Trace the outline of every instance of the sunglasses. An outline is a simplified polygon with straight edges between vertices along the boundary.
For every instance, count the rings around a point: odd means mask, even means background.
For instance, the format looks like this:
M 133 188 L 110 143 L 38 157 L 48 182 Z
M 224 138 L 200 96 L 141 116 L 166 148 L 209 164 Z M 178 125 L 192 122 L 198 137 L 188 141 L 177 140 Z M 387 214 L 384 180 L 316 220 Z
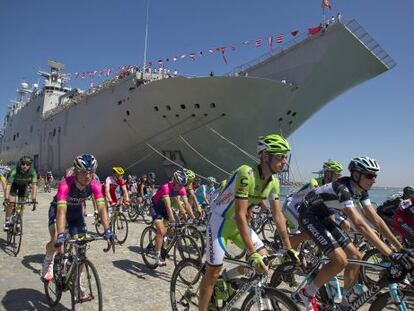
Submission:
M 375 174 L 369 173 L 363 174 L 365 177 L 366 178 L 370 180 L 371 180 L 377 177 L 377 175 Z
M 272 154 L 273 157 L 275 157 L 280 160 L 286 160 L 288 158 L 288 154 Z
M 21 164 L 19 165 L 24 166 L 31 166 L 31 163 L 29 162 L 21 162 Z

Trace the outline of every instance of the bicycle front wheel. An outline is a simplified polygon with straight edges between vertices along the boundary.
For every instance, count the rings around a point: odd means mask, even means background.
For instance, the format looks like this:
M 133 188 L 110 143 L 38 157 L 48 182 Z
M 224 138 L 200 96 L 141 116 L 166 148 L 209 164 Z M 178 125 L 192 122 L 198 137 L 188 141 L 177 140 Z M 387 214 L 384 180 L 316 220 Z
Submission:
M 17 256 L 20 250 L 22 241 L 23 231 L 23 223 L 22 216 L 23 215 L 20 214 L 16 215 L 14 223 L 13 221 L 12 233 L 12 237 L 10 245 L 14 256 Z
M 266 310 L 295 311 L 300 311 L 299 307 L 284 293 L 276 289 L 265 287 L 262 290 L 262 302 L 264 305 Z M 247 296 L 242 305 L 241 310 L 263 310 L 257 304 L 256 293 L 253 291 Z
M 119 213 L 114 217 L 112 225 L 113 233 L 116 234 L 117 239 L 118 243 L 122 245 L 126 240 L 128 236 L 128 223 L 125 215 L 120 213 Z
M 173 252 L 174 260 L 174 264 L 176 265 L 181 261 L 185 259 L 193 259 L 201 262 L 202 258 L 202 254 L 197 243 L 191 236 L 183 235 L 184 236 L 179 236 L 174 246 L 174 254 Z
M 86 310 L 96 310 L 103 311 L 103 300 L 101 283 L 99 277 L 98 273 L 94 265 L 87 259 L 85 259 L 79 271 L 80 275 L 79 276 L 76 272 L 73 276 L 72 281 L 71 294 L 71 298 L 72 310 L 76 310 L 76 304 L 81 303 L 87 303 Z
M 158 266 L 156 253 L 155 248 L 156 230 L 153 226 L 149 226 L 144 229 L 141 236 L 140 243 L 141 252 L 143 260 L 147 267 L 154 269 Z
M 399 294 L 401 301 L 399 304 L 394 302 L 393 301 L 390 295 L 390 292 L 388 292 L 378 295 L 371 305 L 369 311 L 392 310 L 399 310 L 403 311 L 407 310 L 414 310 L 414 292 L 409 290 L 401 289 L 403 290 L 399 290 Z
M 174 270 L 171 278 L 170 293 L 170 299 L 172 310 L 176 311 L 180 310 L 184 310 L 188 311 L 193 310 L 198 310 L 199 298 L 199 288 L 202 277 L 204 273 L 203 264 L 197 260 L 187 259 L 179 263 Z
M 49 306 L 52 308 L 55 306 L 60 302 L 62 294 L 62 281 L 61 276 L 54 276 L 52 280 L 48 282 L 44 280 L 44 288 L 45 292 L 46 300 Z

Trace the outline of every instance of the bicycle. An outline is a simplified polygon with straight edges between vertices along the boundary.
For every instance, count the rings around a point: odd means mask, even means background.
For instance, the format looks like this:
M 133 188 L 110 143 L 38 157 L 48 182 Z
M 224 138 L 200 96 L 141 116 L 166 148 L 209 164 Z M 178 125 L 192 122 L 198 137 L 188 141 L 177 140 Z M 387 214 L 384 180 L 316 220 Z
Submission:
M 114 206 L 110 206 L 108 209 L 108 215 L 110 224 L 109 224 L 112 231 L 114 235 L 115 233 L 117 237 L 117 241 L 121 246 L 125 242 L 128 236 L 128 222 L 126 217 L 123 211 L 123 207 L 125 207 L 123 203 L 119 203 Z M 104 228 L 101 220 L 99 214 L 95 213 L 95 228 L 97 233 L 102 236 L 104 232 Z
M 225 258 L 224 261 L 230 263 L 243 266 L 245 270 L 245 276 L 240 278 L 228 279 L 219 278 L 215 286 L 209 306 L 209 310 L 231 310 L 234 305 L 238 302 L 243 295 L 248 294 L 242 303 L 241 310 L 250 310 L 254 308 L 261 310 L 279 310 L 298 311 L 300 310 L 286 294 L 279 290 L 265 286 L 267 275 L 256 272 L 247 262 L 235 259 Z M 205 273 L 205 265 L 198 261 L 191 259 L 185 259 L 176 266 L 172 276 L 170 290 L 170 301 L 173 310 L 194 310 L 198 309 L 198 300 L 200 289 L 200 284 L 202 277 Z M 270 265 L 275 258 L 281 256 L 273 254 L 265 257 L 265 262 Z
M 414 309 L 414 292 L 406 289 L 402 289 L 398 288 L 398 283 L 402 284 L 408 272 L 406 269 L 396 264 L 387 266 L 376 264 L 361 260 L 348 259 L 348 263 L 359 265 L 362 267 L 368 267 L 373 270 L 383 271 L 377 283 L 365 284 L 368 289 L 355 300 L 350 303 L 350 310 L 356 310 L 366 303 L 372 300 L 369 311 L 375 311 L 384 310 L 387 306 L 393 310 L 406 311 Z M 317 294 L 321 310 L 339 310 L 339 304 L 335 301 L 335 297 L 337 289 L 329 282 L 320 288 Z M 328 258 L 321 258 L 309 271 L 305 272 L 303 280 L 297 288 L 290 296 L 296 303 L 300 302 L 298 295 L 299 290 L 307 283 L 311 281 L 323 263 L 329 262 Z M 277 267 L 272 277 L 270 284 L 273 287 L 272 279 L 281 279 L 288 274 L 294 273 L 298 270 L 296 263 L 288 262 Z M 388 286 L 388 292 L 381 293 L 382 290 Z
M 37 202 L 35 201 L 28 201 L 27 198 L 22 197 L 18 197 L 17 202 L 14 204 L 11 216 L 9 222 L 10 222 L 7 232 L 6 245 L 11 247 L 11 251 L 16 257 L 21 249 L 22 238 L 23 234 L 23 211 L 25 205 L 33 205 L 32 211 L 36 210 L 36 206 Z
M 98 240 L 103 240 L 103 237 L 87 237 L 71 239 L 65 241 L 64 248 L 64 252 L 63 256 L 55 255 L 54 270 L 54 275 L 52 280 L 48 282 L 42 279 L 44 283 L 44 288 L 48 305 L 52 308 L 60 302 L 63 292 L 70 291 L 71 297 L 71 304 L 72 310 L 75 310 L 77 304 L 95 301 L 99 310 L 103 310 L 103 301 L 101 284 L 98 273 L 94 265 L 86 256 L 86 252 L 88 243 Z M 108 252 L 112 246 L 113 252 L 115 252 L 113 240 L 103 252 Z
M 186 223 L 170 223 L 161 249 L 161 257 L 165 258 L 169 258 L 169 253 L 173 248 L 173 258 L 175 266 L 181 260 L 187 258 L 192 258 L 201 262 L 202 256 L 202 252 L 193 237 L 186 234 L 185 231 Z M 158 268 L 157 258 L 155 250 L 155 242 L 157 231 L 153 226 L 148 226 L 143 230 L 140 241 L 141 252 L 143 260 L 147 267 L 154 269 Z
M 144 201 L 140 203 L 137 202 L 137 196 L 138 195 L 135 194 L 131 195 L 131 204 L 128 210 L 127 209 L 128 215 L 129 217 L 132 222 L 135 222 L 140 215 L 145 223 L 149 225 L 152 221 L 151 216 L 149 210 L 152 203 L 151 198 L 150 196 L 146 196 L 144 197 Z

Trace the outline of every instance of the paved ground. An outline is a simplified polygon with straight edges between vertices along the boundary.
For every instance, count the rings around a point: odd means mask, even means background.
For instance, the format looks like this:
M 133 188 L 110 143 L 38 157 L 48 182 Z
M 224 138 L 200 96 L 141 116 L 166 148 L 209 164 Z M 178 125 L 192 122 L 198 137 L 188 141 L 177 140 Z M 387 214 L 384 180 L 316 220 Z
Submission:
M 169 292 L 170 280 L 174 264 L 170 261 L 167 267 L 155 270 L 149 270 L 143 263 L 139 250 L 139 241 L 142 230 L 146 225 L 142 223 L 130 223 L 130 229 L 128 238 L 125 244 L 116 248 L 116 253 L 103 253 L 105 241 L 99 241 L 92 243 L 87 256 L 96 266 L 103 286 L 104 310 L 170 310 Z M 36 211 L 26 210 L 24 217 L 24 233 L 21 252 L 16 258 L 6 253 L 5 242 L 5 234 L 0 231 L 0 310 L 14 311 L 19 310 L 49 310 L 44 293 L 43 284 L 40 280 L 41 265 L 44 257 L 45 245 L 49 238 L 47 224 L 48 220 L 47 215 L 49 203 L 52 198 L 51 194 L 40 193 L 38 197 L 39 205 Z M 64 293 L 62 301 L 54 310 L 66 310 L 70 305 L 70 293 Z M 4 218 L 4 212 L 0 212 L 0 225 L 3 226 Z M 88 228 L 92 230 L 92 218 L 88 218 Z M 80 306 L 78 310 L 89 310 L 86 304 Z M 89 213 L 92 208 L 88 204 Z

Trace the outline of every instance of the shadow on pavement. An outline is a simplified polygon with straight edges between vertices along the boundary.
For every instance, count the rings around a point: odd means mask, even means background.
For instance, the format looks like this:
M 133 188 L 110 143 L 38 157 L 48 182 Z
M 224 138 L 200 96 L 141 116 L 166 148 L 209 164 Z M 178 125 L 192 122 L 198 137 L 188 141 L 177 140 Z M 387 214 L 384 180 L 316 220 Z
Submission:
M 113 265 L 117 268 L 125 271 L 136 276 L 141 279 L 146 279 L 145 275 L 146 276 L 156 277 L 156 278 L 164 280 L 168 282 L 170 281 L 170 277 L 168 273 L 158 271 L 156 270 L 150 269 L 145 265 L 141 263 L 132 261 L 130 260 L 116 260 L 118 261 L 113 261 Z
M 14 256 L 14 255 L 11 251 L 7 246 L 7 241 L 5 239 L 1 238 L 0 239 L 0 247 L 7 255 Z
M 140 254 L 142 253 L 142 248 L 139 246 L 128 246 L 128 249 L 132 252 L 134 252 Z
M 46 298 L 44 294 L 36 290 L 27 288 L 17 289 L 9 290 L 3 298 L 1 302 L 4 309 L 8 311 L 23 310 L 36 310 L 40 311 L 47 310 L 51 310 L 51 309 L 46 302 Z M 63 305 L 59 303 L 53 310 L 68 310 Z
M 42 266 L 45 255 L 46 254 L 37 254 L 33 255 L 30 255 L 24 256 L 22 260 L 22 264 L 27 268 L 33 271 L 33 273 L 40 275 L 40 270 L 33 267 L 32 263 L 41 264 Z

